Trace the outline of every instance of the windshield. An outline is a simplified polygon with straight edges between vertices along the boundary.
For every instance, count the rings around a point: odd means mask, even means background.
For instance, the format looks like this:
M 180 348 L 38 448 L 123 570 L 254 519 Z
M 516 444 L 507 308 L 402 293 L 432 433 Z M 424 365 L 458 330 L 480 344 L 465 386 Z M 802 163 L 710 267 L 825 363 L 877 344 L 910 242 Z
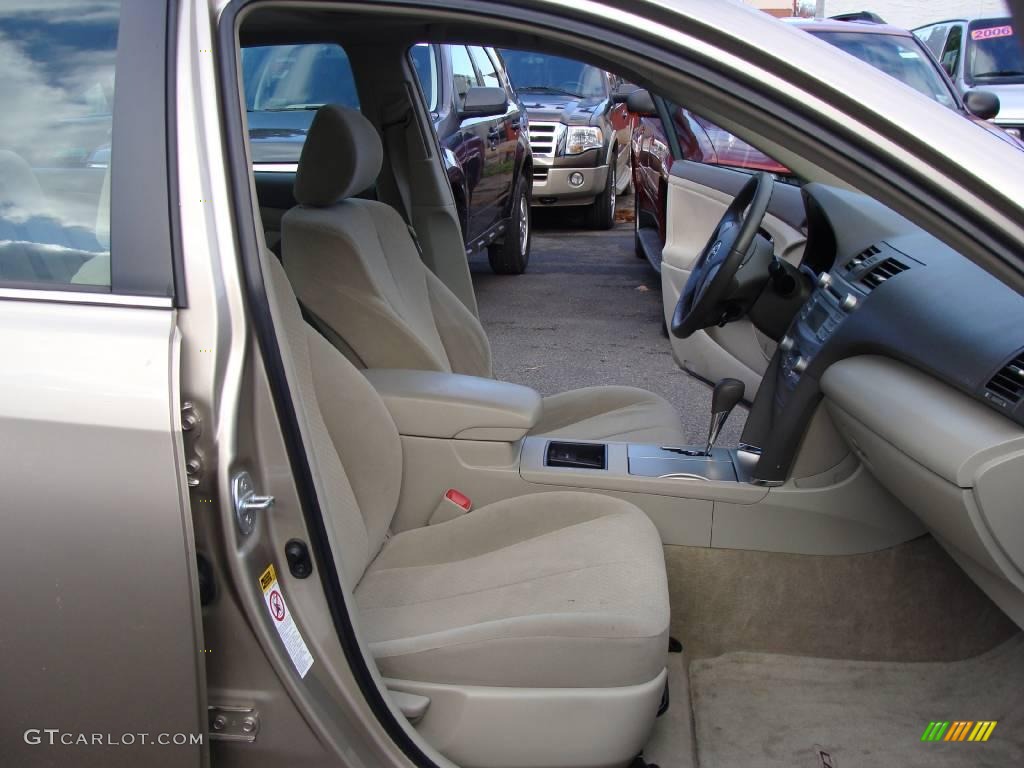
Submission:
M 1024 50 L 1014 35 L 1014 31 L 1009 18 L 971 22 L 969 28 L 967 69 L 971 78 L 989 82 L 1002 79 L 1024 79 Z
M 929 59 L 929 55 L 916 38 L 886 34 L 855 32 L 811 32 L 818 37 L 910 86 L 932 99 L 947 107 L 957 109 L 957 103 L 947 83 L 940 74 L 935 64 Z
M 291 45 L 247 47 L 241 50 L 243 82 L 248 117 L 250 145 L 253 161 L 257 163 L 297 163 L 305 137 L 317 109 L 327 103 L 358 109 L 359 103 L 353 76 L 346 53 L 340 46 L 333 44 L 298 44 Z
M 560 57 L 523 51 L 503 50 L 502 54 L 510 80 L 517 91 L 524 92 L 547 93 L 582 98 L 602 98 L 608 96 L 606 79 L 602 70 L 584 63 Z
M 358 108 L 358 97 L 347 56 L 341 46 L 330 44 L 302 44 L 243 48 L 242 53 L 243 78 L 247 110 L 251 112 L 301 110 L 314 110 L 328 103 Z

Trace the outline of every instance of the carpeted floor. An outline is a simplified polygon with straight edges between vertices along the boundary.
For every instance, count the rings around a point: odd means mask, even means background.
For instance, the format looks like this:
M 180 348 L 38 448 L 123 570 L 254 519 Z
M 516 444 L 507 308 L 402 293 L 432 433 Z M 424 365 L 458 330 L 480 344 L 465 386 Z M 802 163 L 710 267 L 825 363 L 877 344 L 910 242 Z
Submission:
M 984 655 L 962 661 L 935 663 L 853 661 L 739 652 L 694 661 L 689 669 L 699 768 L 815 768 L 820 765 L 815 745 L 827 751 L 835 768 L 875 768 L 882 765 L 903 768 L 1006 768 L 1024 765 L 1024 634 L 1019 634 Z M 999 722 L 986 743 L 921 742 L 921 737 L 930 721 L 991 720 Z
M 815 556 L 695 547 L 665 546 L 671 601 L 672 635 L 680 639 L 690 660 L 737 651 L 752 651 L 824 658 L 906 662 L 963 660 L 987 652 L 1020 630 L 986 596 L 930 535 L 882 551 L 851 556 Z

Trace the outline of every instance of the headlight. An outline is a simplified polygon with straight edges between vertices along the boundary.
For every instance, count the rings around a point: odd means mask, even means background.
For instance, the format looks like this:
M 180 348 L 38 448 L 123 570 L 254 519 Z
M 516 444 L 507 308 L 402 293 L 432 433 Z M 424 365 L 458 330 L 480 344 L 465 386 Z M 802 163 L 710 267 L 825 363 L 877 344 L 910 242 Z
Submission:
M 570 127 L 567 136 L 565 154 L 571 155 L 579 154 L 588 150 L 602 147 L 603 143 L 603 136 L 600 128 L 590 127 Z

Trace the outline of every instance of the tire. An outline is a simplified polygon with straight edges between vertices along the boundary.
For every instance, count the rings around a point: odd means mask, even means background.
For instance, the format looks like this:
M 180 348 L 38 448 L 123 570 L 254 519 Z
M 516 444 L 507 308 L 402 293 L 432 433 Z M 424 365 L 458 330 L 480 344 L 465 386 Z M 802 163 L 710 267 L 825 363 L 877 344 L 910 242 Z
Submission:
M 597 230 L 608 230 L 614 226 L 616 197 L 616 165 L 614 161 L 609 165 L 605 188 L 597 197 L 593 203 L 587 210 L 587 223 L 590 228 Z M 616 155 L 613 150 L 612 157 Z
M 530 200 L 528 188 L 521 177 L 515 189 L 515 200 L 504 238 L 501 242 L 488 246 L 488 259 L 493 272 L 500 274 L 516 275 L 524 273 L 529 263 L 532 234 L 532 225 L 530 207 Z

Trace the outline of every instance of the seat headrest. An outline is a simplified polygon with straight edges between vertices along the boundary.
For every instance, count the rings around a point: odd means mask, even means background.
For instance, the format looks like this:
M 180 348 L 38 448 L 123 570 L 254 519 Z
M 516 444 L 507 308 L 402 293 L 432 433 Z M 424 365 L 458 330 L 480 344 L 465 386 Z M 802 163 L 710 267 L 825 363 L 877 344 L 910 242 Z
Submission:
M 318 110 L 309 129 L 299 160 L 294 187 L 294 197 L 300 204 L 316 207 L 324 207 L 368 189 L 375 183 L 382 165 L 383 151 L 381 140 L 374 126 L 357 110 L 329 103 Z

